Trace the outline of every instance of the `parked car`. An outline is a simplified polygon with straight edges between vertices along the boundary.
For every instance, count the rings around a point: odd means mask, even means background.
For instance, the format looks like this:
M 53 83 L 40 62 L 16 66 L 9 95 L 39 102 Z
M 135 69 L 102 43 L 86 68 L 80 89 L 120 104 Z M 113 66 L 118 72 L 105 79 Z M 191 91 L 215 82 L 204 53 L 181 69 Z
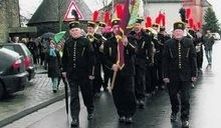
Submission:
M 28 77 L 28 73 L 25 69 L 24 61 L 22 61 L 23 59 L 24 58 L 17 53 L 13 51 L 9 50 L 5 48 L 0 48 L 0 86 L 0 99 L 6 94 L 13 93 L 19 91 L 24 90 L 25 86 L 27 83 Z
M 220 34 L 218 33 L 212 33 L 213 36 L 215 40 L 220 40 L 221 38 L 220 39 Z
M 6 43 L 2 45 L 4 46 L 2 47 L 9 49 L 18 53 L 24 57 L 23 61 L 24 61 L 26 71 L 29 73 L 28 79 L 31 80 L 33 77 L 34 79 L 35 74 L 35 70 L 33 61 L 33 57 L 31 53 L 25 44 L 21 43 Z

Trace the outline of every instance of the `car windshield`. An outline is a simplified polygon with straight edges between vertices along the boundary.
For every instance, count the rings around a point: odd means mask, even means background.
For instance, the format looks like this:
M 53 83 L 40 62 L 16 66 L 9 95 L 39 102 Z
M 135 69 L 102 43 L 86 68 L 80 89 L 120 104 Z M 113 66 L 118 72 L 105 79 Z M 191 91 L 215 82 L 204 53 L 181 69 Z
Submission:
M 15 51 L 15 50 L 14 46 L 10 45 L 4 45 L 4 48 L 6 48 L 10 50 Z
M 24 49 L 25 54 L 29 56 L 31 56 L 32 55 L 28 48 L 24 45 L 22 43 L 21 47 L 22 45 L 22 49 Z

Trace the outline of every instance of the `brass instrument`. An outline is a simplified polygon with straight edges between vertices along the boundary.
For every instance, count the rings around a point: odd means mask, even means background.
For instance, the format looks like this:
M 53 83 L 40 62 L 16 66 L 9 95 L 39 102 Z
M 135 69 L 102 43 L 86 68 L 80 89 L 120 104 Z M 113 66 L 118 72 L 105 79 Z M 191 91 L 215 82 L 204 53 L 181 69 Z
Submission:
M 90 33 L 86 35 L 86 38 L 89 39 L 90 42 L 93 42 L 95 40 L 100 40 L 94 36 L 94 35 Z M 104 43 L 106 40 L 107 40 L 103 35 L 101 39 Z
M 90 42 L 94 42 L 94 40 L 99 40 L 92 34 L 90 33 L 86 35 L 86 38 L 89 39 Z

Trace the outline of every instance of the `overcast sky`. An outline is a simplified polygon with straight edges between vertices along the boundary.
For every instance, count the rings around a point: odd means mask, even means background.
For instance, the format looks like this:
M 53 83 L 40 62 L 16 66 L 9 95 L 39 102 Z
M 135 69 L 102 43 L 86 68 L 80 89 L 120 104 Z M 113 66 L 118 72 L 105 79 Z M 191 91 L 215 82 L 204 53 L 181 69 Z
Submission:
M 20 8 L 21 15 L 26 16 L 24 17 L 30 18 L 31 16 L 41 3 L 44 0 L 28 0 L 30 2 L 27 2 L 27 0 L 23 0 L 19 0 Z M 95 10 L 100 8 L 102 7 L 102 3 L 99 1 L 103 1 L 101 0 L 84 0 L 87 1 L 88 5 L 93 5 L 88 7 L 92 10 Z M 111 0 L 107 0 L 109 1 Z
M 30 18 L 43 0 L 28 0 L 30 2 L 27 2 L 27 0 L 23 0 L 19 0 L 20 4 L 20 8 L 21 14 L 22 15 L 28 18 Z M 219 19 L 219 20 L 221 24 L 221 7 L 220 0 L 208 0 L 212 5 L 218 19 Z M 86 1 L 90 4 L 88 5 L 97 5 L 95 6 L 88 6 L 93 10 L 94 10 L 98 8 L 102 7 L 102 6 L 101 2 L 98 2 L 102 0 L 84 0 Z M 99 7 L 96 7 L 97 6 Z
M 221 23 L 221 7 L 220 0 L 208 0 L 212 5 L 216 15 L 220 23 Z

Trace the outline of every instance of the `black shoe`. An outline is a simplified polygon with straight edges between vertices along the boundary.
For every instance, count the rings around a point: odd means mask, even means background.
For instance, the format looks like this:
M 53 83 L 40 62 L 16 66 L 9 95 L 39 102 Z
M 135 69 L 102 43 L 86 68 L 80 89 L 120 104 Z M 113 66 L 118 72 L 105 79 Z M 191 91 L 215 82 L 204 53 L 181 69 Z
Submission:
M 190 126 L 190 125 L 189 121 L 182 121 L 182 128 L 189 128 Z
M 87 119 L 89 120 L 93 119 L 94 115 L 93 113 L 89 113 Z
M 146 93 L 145 96 L 149 98 L 150 97 L 152 96 L 151 93 Z
M 104 92 L 108 92 L 108 88 L 106 86 L 104 89 Z
M 125 122 L 127 124 L 132 124 L 133 122 L 133 118 L 131 117 L 126 117 Z
M 165 88 L 165 85 L 161 85 L 160 90 L 165 90 L 166 86 Z
M 75 119 L 75 121 L 74 119 L 71 123 L 71 128 L 78 128 L 79 124 L 79 121 Z
M 98 92 L 94 94 L 95 99 L 96 98 L 100 98 L 101 97 L 101 93 L 99 92 Z
M 126 119 L 125 116 L 121 116 L 120 118 L 119 116 L 119 121 L 120 123 L 124 123 Z
M 171 122 L 176 122 L 177 118 L 177 114 L 173 113 L 172 113 L 170 117 Z
M 144 109 L 145 104 L 143 100 L 140 100 L 139 103 L 139 107 L 140 109 Z

